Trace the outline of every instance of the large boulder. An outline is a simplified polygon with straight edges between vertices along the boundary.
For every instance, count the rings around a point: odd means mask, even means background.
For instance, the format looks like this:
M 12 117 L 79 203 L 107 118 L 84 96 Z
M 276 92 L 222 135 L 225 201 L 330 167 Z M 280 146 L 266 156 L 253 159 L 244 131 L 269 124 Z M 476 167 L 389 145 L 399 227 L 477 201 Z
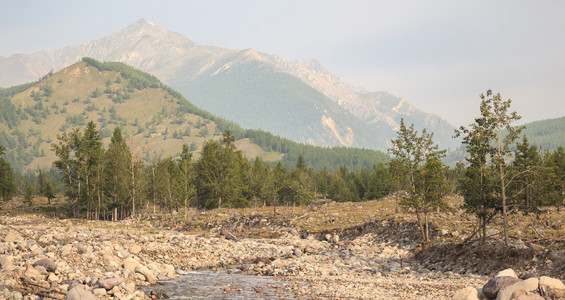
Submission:
M 539 282 L 539 288 L 541 295 L 554 299 L 558 299 L 565 298 L 565 285 L 562 281 L 558 279 L 545 276 L 541 276 Z
M 498 293 L 496 300 L 510 300 L 514 299 L 519 295 L 527 295 L 532 293 L 538 289 L 539 283 L 539 278 L 528 278 L 530 279 L 520 281 L 514 284 L 501 289 Z
M 521 280 L 517 278 L 509 276 L 500 276 L 494 278 L 490 280 L 483 286 L 482 291 L 485 296 L 489 299 L 496 299 L 497 296 L 500 290 L 508 286 L 515 284 Z

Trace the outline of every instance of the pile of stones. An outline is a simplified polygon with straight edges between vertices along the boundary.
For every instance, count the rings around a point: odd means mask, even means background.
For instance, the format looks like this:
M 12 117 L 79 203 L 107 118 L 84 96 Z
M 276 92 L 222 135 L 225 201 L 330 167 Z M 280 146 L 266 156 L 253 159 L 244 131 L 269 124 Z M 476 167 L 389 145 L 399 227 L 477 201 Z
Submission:
M 513 269 L 507 269 L 497 273 L 497 275 L 481 287 L 467 287 L 456 292 L 451 299 L 456 300 L 485 300 L 489 299 L 504 300 L 527 300 L 560 299 L 565 299 L 565 286 L 560 279 L 545 276 L 537 277 L 536 275 L 529 273 L 518 276 Z

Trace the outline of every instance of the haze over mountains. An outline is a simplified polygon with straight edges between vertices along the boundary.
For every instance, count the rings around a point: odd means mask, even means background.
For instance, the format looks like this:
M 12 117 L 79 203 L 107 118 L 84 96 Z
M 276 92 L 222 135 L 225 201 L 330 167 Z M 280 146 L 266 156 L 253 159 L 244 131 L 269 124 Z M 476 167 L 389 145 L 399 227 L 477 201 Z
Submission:
M 314 60 L 300 60 L 289 62 L 275 55 L 258 52 L 252 49 L 237 50 L 201 45 L 179 34 L 171 32 L 144 20 L 139 20 L 128 27 L 116 33 L 100 39 L 52 51 L 42 51 L 28 55 L 20 54 L 0 59 L 0 86 L 6 87 L 36 80 L 51 70 L 59 70 L 85 57 L 90 57 L 103 61 L 119 61 L 152 74 L 180 92 L 195 105 L 248 128 L 261 129 L 297 141 L 314 145 L 360 147 L 385 150 L 388 142 L 394 135 L 401 118 L 408 124 L 414 123 L 417 129 L 425 128 L 435 133 L 435 139 L 443 147 L 455 148 L 459 143 L 452 139 L 453 126 L 438 116 L 423 112 L 412 105 L 405 99 L 396 97 L 385 92 L 369 92 L 345 83 L 325 69 L 322 64 Z

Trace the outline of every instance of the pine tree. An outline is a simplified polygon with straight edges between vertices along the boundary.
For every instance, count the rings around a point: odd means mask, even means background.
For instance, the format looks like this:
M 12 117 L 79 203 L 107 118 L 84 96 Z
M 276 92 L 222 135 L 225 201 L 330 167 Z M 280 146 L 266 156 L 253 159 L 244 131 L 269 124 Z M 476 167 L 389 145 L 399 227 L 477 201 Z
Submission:
M 551 173 L 553 178 L 549 182 L 552 187 L 550 188 L 553 192 L 555 196 L 553 202 L 555 206 L 556 204 L 559 211 L 560 207 L 565 205 L 565 149 L 561 146 L 551 153 L 545 161 L 546 167 L 553 171 Z
M 177 163 L 178 171 L 175 182 L 176 184 L 177 198 L 183 202 L 184 206 L 184 216 L 186 220 L 188 212 L 188 208 L 190 201 L 191 197 L 195 194 L 196 190 L 194 183 L 194 174 L 191 159 L 192 161 L 192 153 L 189 152 L 189 147 L 187 144 L 183 144 L 179 159 Z
M 76 155 L 78 163 L 78 171 L 83 182 L 82 194 L 80 196 L 82 200 L 81 202 L 87 206 L 87 218 L 91 218 L 91 213 L 95 207 L 99 188 L 101 188 L 99 180 L 99 165 L 102 158 L 102 138 L 98 131 L 94 122 L 90 121 L 86 126 L 82 135 L 82 140 L 79 142 L 79 146 L 76 150 Z
M 514 173 L 514 179 L 511 186 L 513 189 L 512 198 L 521 203 L 517 203 L 518 206 L 527 211 L 535 210 L 537 206 L 535 199 L 542 195 L 536 195 L 540 186 L 536 176 L 541 170 L 541 158 L 537 150 L 537 147 L 529 144 L 526 136 L 523 136 L 522 142 L 517 144 L 514 153 L 514 160 L 512 164 Z
M 254 206 L 258 206 L 258 202 L 262 200 L 262 205 L 265 206 L 268 204 L 271 204 L 273 198 L 277 196 L 274 187 L 274 182 L 273 173 L 270 167 L 264 163 L 259 157 L 256 157 L 254 161 L 251 173 L 251 181 L 250 185 L 252 197 L 253 203 L 254 201 Z
M 3 201 L 8 201 L 16 194 L 16 190 L 14 174 L 11 167 L 9 163 L 6 162 L 2 156 L 5 154 L 5 147 L 2 145 L 0 145 L 0 196 Z
M 30 179 L 28 178 L 26 178 L 25 185 L 24 204 L 29 207 L 33 206 L 34 189 Z
M 129 169 L 129 162 L 131 153 L 122 135 L 120 128 L 116 127 L 114 130 L 108 150 L 104 154 L 104 159 L 103 192 L 106 202 L 106 208 L 113 209 L 112 220 L 118 220 L 118 209 L 124 209 L 130 198 L 129 187 L 130 178 Z
M 229 131 L 223 132 L 223 139 L 221 144 L 213 140 L 208 141 L 204 146 L 201 157 L 196 165 L 198 193 L 198 197 L 204 207 L 216 207 L 220 208 L 224 204 L 229 207 L 241 207 L 247 205 L 249 188 L 248 177 L 250 167 L 248 162 L 243 156 L 241 152 L 235 147 L 234 138 Z
M 55 197 L 55 193 L 52 183 L 51 185 L 51 181 L 47 180 L 43 189 L 42 194 L 48 199 L 48 203 L 51 204 L 52 199 L 56 198 Z

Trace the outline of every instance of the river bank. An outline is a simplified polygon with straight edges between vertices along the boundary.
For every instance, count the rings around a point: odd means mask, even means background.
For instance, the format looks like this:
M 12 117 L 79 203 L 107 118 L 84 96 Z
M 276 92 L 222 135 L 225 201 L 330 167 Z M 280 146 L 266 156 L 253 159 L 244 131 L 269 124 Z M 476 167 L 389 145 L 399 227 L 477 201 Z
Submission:
M 292 296 L 301 299 L 449 299 L 456 291 L 469 286 L 478 287 L 484 285 L 493 273 L 502 269 L 502 263 L 513 261 L 501 259 L 501 266 L 483 260 L 476 254 L 449 259 L 456 249 L 448 253 L 439 252 L 440 243 L 433 246 L 438 252 L 423 251 L 419 246 L 417 227 L 411 222 L 398 222 L 388 219 L 375 220 L 341 230 L 307 231 L 291 222 L 273 222 L 268 215 L 221 211 L 211 217 L 209 212 L 195 213 L 193 219 L 204 218 L 207 222 L 197 222 L 199 230 L 182 223 L 167 224 L 166 220 L 152 218 L 111 222 L 59 219 L 35 215 L 0 216 L 0 297 L 7 299 L 78 299 L 72 295 L 82 295 L 82 299 L 149 299 L 149 295 L 142 291 L 162 280 L 178 280 L 183 272 L 194 270 L 220 270 L 228 267 L 236 274 L 270 276 L 282 284 L 276 290 L 282 298 Z M 547 267 L 537 269 L 540 275 L 560 273 L 558 266 L 565 258 L 563 251 L 544 251 L 529 258 L 525 256 L 513 262 L 531 270 L 542 264 Z M 334 213 L 325 213 L 329 221 L 340 217 Z M 298 214 L 290 220 L 304 220 L 308 218 Z M 228 288 L 231 293 L 237 293 L 237 289 Z M 218 285 L 218 293 L 226 286 Z M 435 234 L 449 234 L 438 230 Z M 256 296 L 261 298 L 260 288 Z M 533 260 L 535 264 L 524 264 Z

